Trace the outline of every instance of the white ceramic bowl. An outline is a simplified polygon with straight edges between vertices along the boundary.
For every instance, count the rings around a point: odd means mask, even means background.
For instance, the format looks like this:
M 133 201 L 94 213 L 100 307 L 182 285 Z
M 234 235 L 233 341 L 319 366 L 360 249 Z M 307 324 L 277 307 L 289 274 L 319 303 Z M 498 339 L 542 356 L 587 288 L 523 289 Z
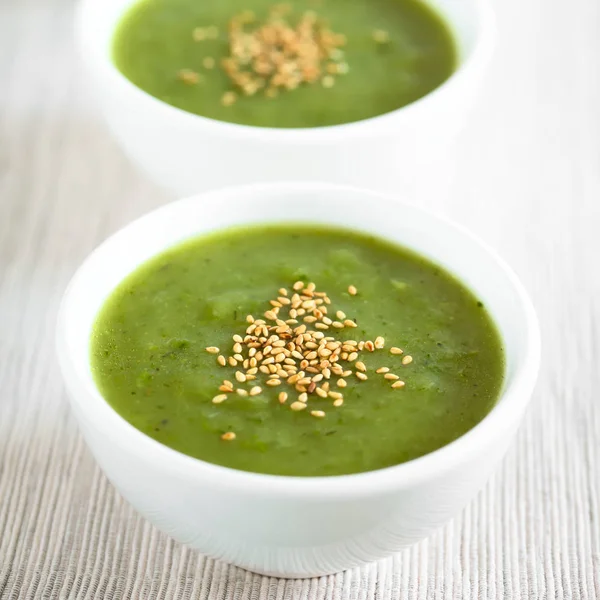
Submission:
M 447 82 L 417 102 L 380 117 L 333 127 L 297 129 L 258 128 L 225 123 L 187 113 L 157 100 L 132 84 L 116 69 L 111 59 L 111 41 L 116 24 L 133 0 L 81 0 L 77 28 L 85 66 L 94 86 L 94 94 L 114 135 L 129 156 L 151 179 L 179 195 L 186 195 L 213 188 L 242 183 L 281 180 L 328 181 L 388 190 L 409 189 L 421 178 L 429 176 L 431 162 L 442 156 L 447 160 L 438 162 L 440 169 L 448 162 L 446 155 L 449 144 L 463 125 L 470 111 L 493 47 L 494 31 L 492 14 L 487 0 L 424 0 L 440 13 L 450 25 L 458 44 L 460 66 Z
M 415 207 L 375 193 L 333 185 L 284 183 L 246 186 L 211 192 L 169 204 L 130 224 L 101 245 L 76 273 L 65 295 L 58 323 L 58 354 L 72 404 L 82 432 L 98 463 L 123 496 L 149 520 L 174 538 L 206 554 L 264 574 L 291 577 L 306 577 L 332 573 L 386 556 L 421 539 L 455 515 L 481 487 L 507 449 L 530 398 L 538 370 L 540 346 L 536 317 L 527 295 L 511 270 L 486 246 L 458 226 Z M 89 360 L 90 332 L 97 313 L 115 286 L 147 259 L 189 237 L 240 224 L 308 220 L 313 222 L 353 228 L 407 246 L 443 265 L 473 290 L 490 312 L 501 331 L 507 358 L 506 379 L 499 403 L 481 423 L 453 443 L 413 461 L 390 468 L 354 475 L 323 478 L 278 477 L 231 470 L 186 456 L 151 439 L 128 424 L 103 400 L 92 379 Z

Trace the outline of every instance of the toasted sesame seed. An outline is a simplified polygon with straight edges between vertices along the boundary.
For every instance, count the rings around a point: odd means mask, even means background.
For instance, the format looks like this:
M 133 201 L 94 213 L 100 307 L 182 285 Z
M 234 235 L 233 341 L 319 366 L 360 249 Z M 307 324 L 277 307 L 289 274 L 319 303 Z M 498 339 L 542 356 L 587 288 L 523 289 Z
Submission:
M 233 392 L 233 387 L 226 385 L 222 385 L 217 389 L 222 392 Z
M 190 69 L 181 69 L 178 73 L 178 77 L 181 81 L 187 85 L 195 85 L 199 83 L 201 79 L 200 74 Z
M 288 292 L 287 289 L 283 288 L 281 288 L 278 290 L 278 294 L 281 296 L 287 297 L 288 296 Z
M 353 352 L 348 355 L 347 359 L 349 362 L 353 362 L 357 360 L 358 356 L 358 354 L 357 352 Z
M 214 69 L 216 62 L 214 58 L 212 57 L 205 57 L 202 62 L 204 68 L 210 70 Z
M 385 339 L 383 337 L 379 336 L 377 337 L 376 338 L 374 344 L 376 349 L 380 349 L 384 348 L 385 343 Z
M 237 362 L 235 358 L 231 357 L 229 357 L 228 360 L 229 365 L 233 367 L 237 366 L 238 363 Z
M 231 441 L 235 439 L 236 438 L 236 434 L 235 433 L 230 431 L 225 433 L 221 436 L 221 439 L 225 441 Z
M 343 323 L 338 321 L 334 321 L 332 325 L 335 328 L 340 329 L 344 328 L 344 324 Z
M 399 376 L 396 375 L 392 373 L 386 373 L 384 376 L 385 379 L 390 380 L 394 380 L 394 381 L 399 379 Z
M 337 400 L 343 398 L 343 394 L 333 391 L 329 391 L 328 393 L 329 397 L 330 397 Z
M 365 365 L 362 361 L 358 361 L 355 363 L 355 367 L 360 371 L 365 372 L 367 371 L 367 369 Z
M 370 341 L 366 341 L 364 345 L 364 348 L 370 352 L 373 352 L 375 349 L 374 343 L 373 342 L 369 340 Z
M 234 93 L 236 92 L 229 91 L 224 93 L 221 99 L 221 103 L 225 106 L 229 106 L 233 105 L 236 101 L 238 96 Z
M 304 288 L 304 284 L 305 283 L 299 280 L 294 283 L 293 288 L 294 290 L 298 291 Z
M 334 407 L 338 407 L 342 406 L 344 402 L 343 398 L 339 398 L 334 400 L 333 405 Z
M 214 346 L 210 346 L 206 348 L 206 350 L 207 352 L 213 354 L 218 354 L 219 352 L 219 348 Z
M 312 410 L 310 414 L 315 417 L 318 418 L 323 418 L 327 415 L 326 414 L 324 411 L 320 410 Z
M 294 401 L 290 406 L 291 410 L 295 411 L 299 411 L 303 410 L 307 408 L 307 406 L 305 403 L 298 401 Z
M 400 380 L 393 383 L 391 387 L 395 389 L 403 388 L 405 386 L 405 382 Z
M 234 342 L 239 343 L 243 343 L 243 338 L 239 335 L 237 334 L 232 337 L 232 338 Z M 241 350 L 240 351 L 241 353 Z
M 250 389 L 250 396 L 254 396 L 258 395 L 262 392 L 262 388 L 260 386 L 256 386 Z
M 269 379 L 265 384 L 272 387 L 280 385 L 282 383 L 280 379 Z
M 248 394 L 247 390 L 241 388 L 237 388 L 239 389 L 236 389 L 237 394 L 243 397 L 247 397 L 248 395 Z
M 350 370 L 345 370 L 342 372 L 342 376 L 344 377 L 348 377 L 352 375 L 352 371 Z
M 246 322 L 252 324 L 254 323 L 254 317 L 250 314 L 246 316 Z
M 399 355 L 403 354 L 403 350 L 397 347 L 391 347 L 390 349 L 390 353 L 394 355 Z
M 372 36 L 375 42 L 379 44 L 384 44 L 389 43 L 390 39 L 390 36 L 388 32 L 384 30 L 378 29 L 377 29 L 373 31 Z
M 356 296 L 358 292 L 357 293 L 357 289 L 354 285 L 350 285 L 348 288 L 348 293 L 352 296 Z
M 321 82 L 324 88 L 332 88 L 335 84 L 335 79 L 332 75 L 327 75 L 322 78 Z
M 217 359 L 218 364 L 222 366 L 226 366 L 227 363 L 225 357 L 221 355 L 219 355 Z
M 327 391 L 325 390 L 321 387 L 316 387 L 315 391 L 318 396 L 322 398 L 326 398 L 327 396 Z
M 234 353 L 239 354 L 242 352 L 242 346 L 240 343 L 236 342 L 233 346 L 233 349 Z
M 355 374 L 358 379 L 363 381 L 368 379 L 368 376 L 364 373 L 360 372 L 356 372 Z
M 342 311 L 340 310 L 336 312 L 336 316 L 340 321 L 344 321 L 346 318 L 346 314 Z
M 247 370 L 246 375 L 254 375 L 258 372 L 258 368 L 256 367 L 251 367 L 251 368 Z
M 381 367 L 377 369 L 376 372 L 376 373 L 380 374 L 387 373 L 391 370 L 387 367 Z
M 242 383 L 246 381 L 246 375 L 240 371 L 236 371 L 235 376 L 235 377 L 237 381 Z
M 402 363 L 403 365 L 407 365 L 413 362 L 413 360 L 412 356 L 408 355 L 402 359 Z
M 316 323 L 315 326 L 318 329 L 325 330 L 329 329 L 329 326 L 327 324 L 323 323 Z
M 206 32 L 205 28 L 197 27 L 193 30 L 192 35 L 194 41 L 202 41 L 206 39 L 207 35 L 206 36 Z
M 299 394 L 298 399 L 299 401 L 305 403 L 308 401 L 308 396 L 306 392 Z
M 344 321 L 344 325 L 345 327 L 356 328 L 357 326 L 357 324 L 353 321 L 349 319 L 347 319 Z
M 280 392 L 280 393 L 278 396 L 278 400 L 280 404 L 282 404 L 286 402 L 288 398 L 288 394 L 285 392 Z
M 216 396 L 212 399 L 212 403 L 215 404 L 219 404 L 223 402 L 227 399 L 227 394 L 221 394 Z

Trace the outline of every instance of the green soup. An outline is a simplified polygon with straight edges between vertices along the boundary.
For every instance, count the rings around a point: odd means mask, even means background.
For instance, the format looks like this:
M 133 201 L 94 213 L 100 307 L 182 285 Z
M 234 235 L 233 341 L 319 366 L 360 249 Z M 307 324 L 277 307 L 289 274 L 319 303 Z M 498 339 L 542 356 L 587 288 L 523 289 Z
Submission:
M 321 22 L 344 36 L 344 45 L 333 53 L 331 61 L 339 63 L 341 74 L 328 82 L 327 75 L 310 85 L 303 84 L 292 91 L 285 91 L 272 98 L 262 89 L 250 97 L 241 96 L 233 105 L 223 105 L 224 94 L 233 88 L 221 65 L 230 50 L 228 35 L 230 19 L 238 12 L 251 8 L 260 20 L 273 5 L 272 0 L 142 0 L 128 11 L 117 28 L 114 38 L 113 55 L 116 66 L 134 84 L 162 101 L 189 112 L 218 120 L 254 126 L 289 128 L 327 126 L 357 121 L 384 114 L 416 101 L 442 84 L 452 73 L 456 65 L 456 51 L 453 38 L 444 22 L 429 7 L 417 0 L 298 0 L 292 3 L 291 23 L 309 9 L 317 13 Z M 178 77 L 182 70 L 193 74 L 193 80 L 187 82 Z M 193 37 L 199 27 L 202 40 Z
M 293 476 L 324 476 L 363 472 L 396 465 L 434 451 L 461 436 L 484 418 L 499 397 L 505 364 L 499 335 L 483 304 L 443 269 L 407 250 L 354 232 L 303 225 L 283 225 L 234 229 L 188 241 L 157 256 L 126 278 L 111 295 L 97 318 L 91 341 L 91 362 L 96 383 L 108 403 L 134 427 L 171 448 L 206 461 L 241 470 Z

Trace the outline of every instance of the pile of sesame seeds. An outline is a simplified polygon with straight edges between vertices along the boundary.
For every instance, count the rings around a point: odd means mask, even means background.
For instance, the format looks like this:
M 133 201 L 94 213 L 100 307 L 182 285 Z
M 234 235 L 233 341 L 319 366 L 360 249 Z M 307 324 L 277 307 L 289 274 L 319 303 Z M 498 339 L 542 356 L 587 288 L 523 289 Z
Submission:
M 385 348 L 385 339 L 379 336 L 372 340 L 338 340 L 335 333 L 358 327 L 342 310 L 334 311 L 327 293 L 316 290 L 315 284 L 297 281 L 289 292 L 286 288 L 279 289 L 277 297 L 269 301 L 270 306 L 261 319 L 249 314 L 246 319 L 248 326 L 244 335 L 233 334 L 231 352 L 227 355 L 215 346 L 206 347 L 206 351 L 217 356 L 217 364 L 224 368 L 235 369 L 232 380 L 224 379 L 216 396 L 211 400 L 215 404 L 226 402 L 231 395 L 256 396 L 263 393 L 263 385 L 269 388 L 283 387 L 278 396 L 279 402 L 298 412 L 308 410 L 310 398 L 331 399 L 333 407 L 337 409 L 344 405 L 344 389 L 352 383 L 359 384 L 369 378 L 368 369 L 361 359 L 361 353 L 380 351 Z M 405 387 L 405 382 L 386 365 L 374 371 L 396 390 Z M 391 347 L 388 352 L 394 356 L 402 356 L 399 367 L 409 365 L 414 359 L 397 347 Z M 309 410 L 311 416 L 322 419 L 327 416 L 325 410 Z M 350 285 L 347 290 L 350 297 L 358 295 L 357 287 Z M 223 440 L 230 441 L 236 438 L 234 431 L 222 435 Z
M 320 21 L 316 13 L 312 11 L 305 12 L 293 26 L 287 19 L 292 8 L 288 5 L 277 5 L 270 12 L 266 20 L 260 23 L 251 12 L 242 13 L 231 20 L 229 28 L 229 56 L 222 61 L 223 68 L 237 91 L 247 96 L 253 96 L 262 89 L 267 97 L 275 97 L 283 90 L 291 91 L 303 84 L 314 84 L 319 82 L 325 87 L 332 87 L 335 83 L 335 76 L 347 74 L 349 70 L 342 48 L 346 43 L 345 35 L 333 32 Z
M 230 21 L 228 31 L 229 54 L 221 60 L 221 67 L 235 88 L 224 93 L 220 102 L 225 106 L 232 106 L 240 95 L 251 96 L 261 93 L 268 98 L 275 98 L 282 92 L 288 92 L 307 84 L 333 88 L 337 77 L 346 75 L 350 68 L 345 58 L 346 35 L 332 31 L 315 11 L 306 11 L 298 18 L 293 17 L 291 4 L 274 4 L 265 20 L 259 20 L 253 11 L 247 10 L 235 15 Z M 216 25 L 197 27 L 192 32 L 193 41 L 200 42 L 218 39 L 220 34 Z M 179 80 L 188 85 L 196 85 L 203 81 L 202 74 L 185 67 L 178 72 Z M 386 31 L 375 29 L 372 34 L 373 40 L 379 45 L 389 43 L 390 37 Z M 204 68 L 211 71 L 218 62 L 212 56 L 205 56 L 202 62 Z

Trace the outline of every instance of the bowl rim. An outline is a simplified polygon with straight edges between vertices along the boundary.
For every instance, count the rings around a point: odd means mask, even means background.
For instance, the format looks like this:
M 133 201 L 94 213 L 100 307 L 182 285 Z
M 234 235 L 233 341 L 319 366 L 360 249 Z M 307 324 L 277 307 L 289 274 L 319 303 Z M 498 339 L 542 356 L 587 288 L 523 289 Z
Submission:
M 536 313 L 525 289 L 512 269 L 485 243 L 461 225 L 405 200 L 401 200 L 382 193 L 345 185 L 299 182 L 275 182 L 234 186 L 197 194 L 162 206 L 144 214 L 111 235 L 86 257 L 74 274 L 66 289 L 59 308 L 56 332 L 56 346 L 59 364 L 74 408 L 86 411 L 85 404 L 93 401 L 93 410 L 100 411 L 107 421 L 106 433 L 118 444 L 128 444 L 136 453 L 165 466 L 169 471 L 185 478 L 200 479 L 216 487 L 241 492 L 268 490 L 269 494 L 320 499 L 356 497 L 410 487 L 431 479 L 459 465 L 490 442 L 507 434 L 522 416 L 534 387 L 540 363 L 540 333 Z M 346 475 L 310 477 L 282 476 L 243 471 L 210 463 L 181 453 L 155 440 L 135 428 L 116 412 L 103 397 L 89 374 L 81 374 L 70 355 L 66 341 L 67 311 L 70 297 L 77 286 L 82 273 L 87 270 L 96 255 L 145 219 L 155 218 L 162 212 L 192 203 L 226 202 L 231 195 L 252 197 L 262 192 L 349 192 L 401 205 L 467 238 L 493 261 L 512 286 L 526 324 L 524 360 L 517 364 L 509 385 L 505 386 L 492 410 L 474 427 L 452 442 L 430 453 L 401 464 L 376 470 Z
M 496 32 L 494 12 L 490 0 L 472 0 L 477 22 L 476 39 L 467 57 L 458 57 L 457 67 L 446 80 L 426 95 L 409 104 L 384 114 L 357 121 L 329 126 L 298 128 L 261 127 L 232 123 L 194 114 L 166 103 L 138 87 L 122 74 L 111 59 L 110 46 L 118 20 L 110 31 L 110 38 L 100 37 L 101 43 L 91 41 L 94 36 L 88 32 L 94 26 L 88 14 L 94 5 L 103 0 L 80 0 L 76 13 L 76 28 L 79 48 L 86 64 L 103 75 L 103 82 L 115 87 L 149 110 L 155 111 L 159 118 L 170 119 L 176 126 L 193 131 L 204 131 L 208 128 L 226 137 L 257 138 L 276 141 L 280 143 L 291 142 L 297 144 L 316 142 L 331 142 L 357 135 L 364 136 L 370 135 L 375 127 L 378 131 L 392 135 L 399 120 L 408 121 L 419 118 L 437 104 L 443 104 L 447 96 L 451 95 L 467 80 L 477 73 L 481 66 L 488 62 L 492 54 Z M 123 13 L 138 0 L 127 0 Z M 449 26 L 452 34 L 458 39 L 456 32 Z

